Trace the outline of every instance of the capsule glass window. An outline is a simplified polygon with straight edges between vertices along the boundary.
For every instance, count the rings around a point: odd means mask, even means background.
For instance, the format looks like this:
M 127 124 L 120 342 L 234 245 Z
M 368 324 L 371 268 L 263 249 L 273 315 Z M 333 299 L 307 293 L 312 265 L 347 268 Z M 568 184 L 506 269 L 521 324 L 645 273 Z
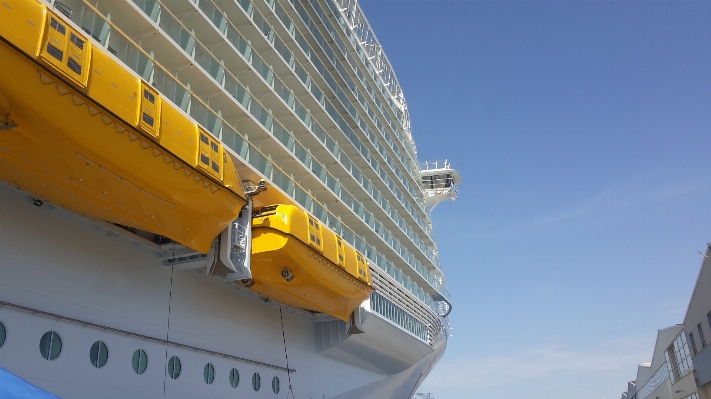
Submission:
M 5 326 L 0 320 L 0 348 L 4 345 L 7 337 L 7 331 Z
M 278 377 L 276 376 L 274 376 L 272 380 L 272 389 L 275 394 L 278 394 L 280 390 L 280 382 Z
M 213 383 L 214 382 L 215 374 L 215 369 L 213 365 L 214 364 L 208 363 L 204 366 L 204 370 L 203 377 L 204 375 L 204 380 L 208 385 Z
M 146 371 L 147 367 L 147 355 L 145 351 L 141 349 L 137 349 L 134 353 L 132 357 L 132 367 L 135 373 L 140 375 Z
M 39 346 L 40 352 L 43 358 L 47 360 L 54 360 L 60 355 L 62 348 L 62 341 L 59 335 L 54 331 L 48 331 L 41 337 Z
M 236 388 L 239 384 L 239 378 L 240 378 L 238 370 L 236 368 L 232 368 L 230 372 L 229 378 L 230 384 L 232 388 Z
M 258 391 L 260 389 L 261 385 L 261 378 L 259 374 L 255 372 L 252 377 L 252 386 L 254 390 L 254 391 Z
M 107 346 L 104 342 L 100 341 L 96 341 L 90 348 L 90 359 L 91 363 L 94 367 L 99 368 L 103 367 L 106 363 L 108 359 L 108 350 Z
M 168 375 L 169 375 L 171 379 L 176 379 L 180 376 L 181 370 L 181 363 L 180 359 L 176 356 L 172 356 L 169 360 L 168 365 Z

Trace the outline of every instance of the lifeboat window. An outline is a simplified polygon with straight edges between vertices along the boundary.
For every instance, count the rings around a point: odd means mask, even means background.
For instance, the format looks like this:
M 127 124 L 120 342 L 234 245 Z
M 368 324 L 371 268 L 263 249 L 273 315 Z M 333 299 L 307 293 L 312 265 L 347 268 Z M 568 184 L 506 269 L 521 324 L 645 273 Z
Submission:
M 316 241 L 316 239 L 314 235 L 312 234 L 311 233 L 310 237 L 312 241 Z
M 82 69 L 81 65 L 72 58 L 70 57 L 67 64 L 70 69 L 77 74 L 81 74 Z
M 52 56 L 58 60 L 61 61 L 63 58 L 63 52 L 56 47 L 51 44 L 47 44 L 47 52 Z
M 135 373 L 140 375 L 146 371 L 147 367 L 147 355 L 145 351 L 141 349 L 139 349 L 134 352 L 132 359 L 132 367 Z
M 309 224 L 313 226 L 314 225 L 313 220 L 309 218 Z
M 204 144 L 208 144 L 209 146 L 209 141 L 206 135 L 202 134 L 200 134 L 200 141 L 204 143 Z
M 232 368 L 230 372 L 229 378 L 230 384 L 232 388 L 236 388 L 238 386 L 239 382 L 239 373 L 237 369 L 236 368 Z
M 338 239 L 337 244 L 340 248 L 341 244 L 341 241 L 339 240 Z
M 62 348 L 62 341 L 59 335 L 54 331 L 47 331 L 41 338 L 39 347 L 42 357 L 48 360 L 54 360 L 60 355 Z
M 6 341 L 7 333 L 5 325 L 1 322 L 0 323 L 0 347 L 2 347 Z
M 344 259 L 342 255 L 339 255 L 339 260 L 341 261 L 345 260 Z
M 261 378 L 259 374 L 255 372 L 252 377 L 252 386 L 254 390 L 254 391 L 258 391 L 260 389 L 261 385 Z
M 144 98 L 145 98 L 152 103 L 155 103 L 155 96 L 147 90 L 144 90 Z
M 93 366 L 97 368 L 103 367 L 106 363 L 108 359 L 108 349 L 105 343 L 101 341 L 97 341 L 90 347 L 90 360 Z
M 70 40 L 74 45 L 80 49 L 84 50 L 84 41 L 78 37 L 78 36 L 73 33 L 71 33 Z
M 209 157 L 203 154 L 200 155 L 201 162 L 207 165 L 209 165 Z
M 50 25 L 53 28 L 59 32 L 64 35 L 66 33 L 66 29 L 65 26 L 58 22 L 55 18 L 51 18 Z
M 168 364 L 168 375 L 169 375 L 171 379 L 176 379 L 180 376 L 181 370 L 181 364 L 180 359 L 176 356 L 172 356 L 169 361 Z
M 317 244 L 317 245 L 321 245 L 321 242 L 319 238 L 315 238 L 317 239 L 315 240 Z
M 219 173 L 220 171 L 219 165 L 217 163 L 213 162 L 212 164 L 212 168 L 215 172 Z
M 214 367 L 211 363 L 207 363 L 204 368 L 204 379 L 205 381 L 208 385 L 213 383 L 214 381 L 215 375 L 215 371 Z
M 148 125 L 153 126 L 154 126 L 154 118 L 150 116 L 146 113 L 144 111 L 143 116 L 143 121 L 147 123 Z
M 219 148 L 217 144 L 213 142 L 212 141 L 211 146 L 212 150 L 217 152 L 218 150 L 219 152 Z

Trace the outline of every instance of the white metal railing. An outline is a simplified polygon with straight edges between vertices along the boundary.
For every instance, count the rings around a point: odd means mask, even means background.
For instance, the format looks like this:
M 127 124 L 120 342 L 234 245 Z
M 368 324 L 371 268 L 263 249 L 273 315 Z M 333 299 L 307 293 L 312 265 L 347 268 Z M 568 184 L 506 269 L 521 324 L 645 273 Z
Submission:
M 431 162 L 427 161 L 421 164 L 420 167 L 421 171 L 435 170 L 440 169 L 451 169 L 450 164 L 446 158 L 444 161 L 442 161 L 436 160 Z
M 358 0 L 331 0 L 337 5 L 342 16 L 347 23 L 350 30 L 358 39 L 360 45 L 368 56 L 369 61 L 377 72 L 378 77 L 389 92 L 394 102 L 400 109 L 403 114 L 402 124 L 416 159 L 416 146 L 411 133 L 410 122 L 410 118 L 406 101 L 400 85 L 393 69 L 383 49 L 368 22 L 357 1 Z

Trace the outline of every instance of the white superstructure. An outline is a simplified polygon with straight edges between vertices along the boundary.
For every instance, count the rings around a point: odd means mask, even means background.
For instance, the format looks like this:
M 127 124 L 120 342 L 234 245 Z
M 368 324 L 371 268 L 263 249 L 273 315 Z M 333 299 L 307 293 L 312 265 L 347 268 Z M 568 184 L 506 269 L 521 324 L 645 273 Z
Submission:
M 429 212 L 438 201 L 455 198 L 459 176 L 446 161 L 419 169 L 406 101 L 392 68 L 355 0 L 66 0 L 46 2 L 70 24 L 82 31 L 223 143 L 244 182 L 266 181 L 267 190 L 254 198 L 255 206 L 290 203 L 307 211 L 367 258 L 376 291 L 359 307 L 357 323 L 364 333 L 351 335 L 348 323 L 324 314 L 288 307 L 206 273 L 203 255 L 162 240 L 136 231 L 71 213 L 0 182 L 0 366 L 62 398 L 222 398 L 226 397 L 365 398 L 410 398 L 446 350 L 448 315 L 452 307 L 439 260 Z

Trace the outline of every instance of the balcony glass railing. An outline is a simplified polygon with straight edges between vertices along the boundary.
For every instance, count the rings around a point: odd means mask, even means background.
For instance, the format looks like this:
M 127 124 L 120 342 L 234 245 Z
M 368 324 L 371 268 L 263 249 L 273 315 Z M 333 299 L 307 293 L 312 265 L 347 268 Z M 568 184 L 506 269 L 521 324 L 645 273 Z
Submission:
M 187 112 L 200 124 L 218 137 L 241 158 L 306 209 L 330 227 L 370 259 L 371 263 L 382 269 L 434 311 L 436 311 L 435 302 L 415 283 L 344 225 L 300 186 L 286 173 L 272 163 L 268 156 L 249 143 L 247 139 L 223 120 L 219 112 L 215 112 L 200 99 L 191 93 L 188 86 L 182 84 L 158 63 L 153 60 L 151 55 L 137 45 L 114 26 L 90 4 L 84 3 L 82 12 L 72 14 L 78 16 L 74 22 L 94 36 L 96 29 L 113 31 L 105 45 L 114 55 L 140 75 L 153 77 L 148 81 L 168 99 Z M 268 126 L 274 126 L 270 114 L 256 101 L 245 92 L 235 91 L 235 98 L 237 103 L 249 105 L 248 111 L 267 131 L 272 132 Z M 86 24 L 85 21 L 94 20 L 97 16 L 104 19 L 104 24 Z M 190 48 L 190 41 L 183 41 L 185 47 Z M 441 293 L 445 294 L 446 290 L 442 287 Z M 199 48 L 193 54 L 198 54 Z
M 274 77 L 273 72 L 258 56 L 247 58 L 247 54 L 242 54 L 248 59 L 267 82 L 298 115 L 307 126 L 329 149 L 334 148 L 333 155 L 338 158 L 344 156 L 324 129 L 314 121 L 310 114 L 302 104 L 292 96 L 289 90 L 279 79 Z M 350 171 L 361 185 L 385 211 L 424 254 L 429 259 L 434 263 L 435 256 L 425 243 L 421 241 L 417 235 L 395 210 L 389 204 L 353 164 L 349 159 L 344 165 L 349 165 Z M 270 29 L 264 36 L 273 38 L 272 43 L 284 60 L 295 72 L 304 85 L 314 93 L 315 99 L 325 106 L 325 110 L 334 109 L 325 97 L 315 85 L 311 85 L 311 79 L 280 39 Z M 199 3 L 199 7 L 209 20 L 232 41 L 236 47 L 248 49 L 249 47 L 233 25 L 221 10 L 208 0 Z M 435 242 L 434 234 L 420 215 L 403 198 L 399 198 L 402 203 L 416 222 L 430 239 Z M 380 168 L 372 156 L 369 161 L 375 170 L 395 195 L 397 189 L 387 175 Z M 364 149 L 356 137 L 352 137 L 351 142 L 360 150 Z M 338 114 L 334 121 L 343 121 Z M 265 29 L 265 24 L 259 24 L 260 29 Z M 367 153 L 363 157 L 368 161 Z M 263 19 L 254 13 L 259 20 Z M 325 141 L 331 141 L 330 145 Z

